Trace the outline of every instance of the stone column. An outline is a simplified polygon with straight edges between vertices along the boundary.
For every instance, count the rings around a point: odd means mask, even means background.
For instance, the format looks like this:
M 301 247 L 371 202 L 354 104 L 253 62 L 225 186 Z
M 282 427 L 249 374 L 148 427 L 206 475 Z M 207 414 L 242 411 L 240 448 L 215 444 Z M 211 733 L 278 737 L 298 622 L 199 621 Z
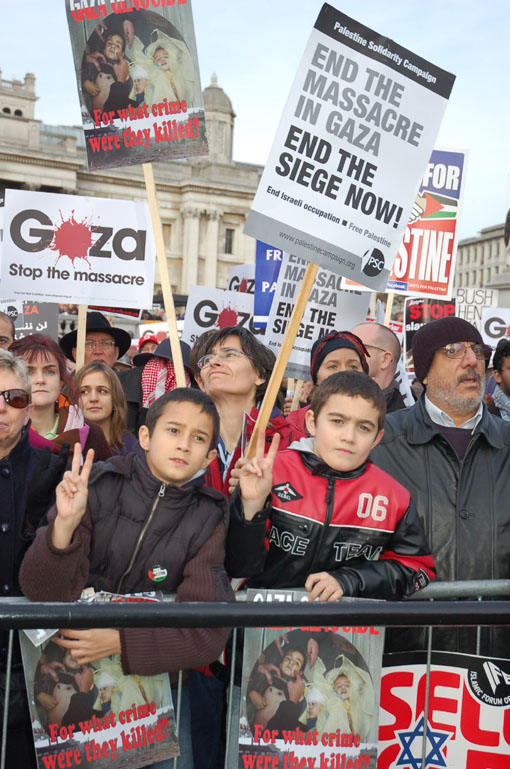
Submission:
M 218 240 L 219 222 L 222 215 L 219 211 L 209 209 L 206 213 L 208 221 L 207 229 L 206 253 L 204 275 L 204 284 L 208 287 L 215 288 L 217 284 L 217 269 L 218 247 Z
M 199 227 L 201 211 L 199 209 L 190 207 L 183 210 L 184 224 L 183 251 L 183 263 L 181 287 L 182 292 L 188 294 L 190 287 L 197 284 L 198 266 Z

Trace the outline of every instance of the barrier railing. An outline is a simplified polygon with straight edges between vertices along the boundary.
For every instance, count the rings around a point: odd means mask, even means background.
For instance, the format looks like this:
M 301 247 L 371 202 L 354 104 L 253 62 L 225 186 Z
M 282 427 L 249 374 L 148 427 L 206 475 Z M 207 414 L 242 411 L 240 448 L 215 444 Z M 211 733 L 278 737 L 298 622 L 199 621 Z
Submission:
M 0 629 L 10 631 L 7 655 L 0 769 L 5 769 L 6 730 L 8 712 L 13 635 L 15 629 L 47 628 L 162 627 L 230 627 L 234 628 L 247 627 L 266 627 L 275 624 L 291 627 L 302 625 L 304 613 L 307 622 L 319 627 L 341 624 L 345 626 L 428 627 L 427 652 L 427 675 L 424 713 L 428 712 L 430 667 L 433 631 L 434 627 L 473 627 L 510 625 L 510 599 L 510 580 L 482 580 L 478 581 L 434 583 L 403 602 L 351 602 L 347 599 L 334 603 L 276 603 L 246 602 L 242 593 L 236 594 L 236 603 L 176 603 L 170 600 L 159 603 L 120 603 L 94 604 L 32 603 L 22 598 L 0 598 Z M 234 655 L 231 662 L 229 697 L 227 711 L 227 746 L 232 718 L 232 697 L 235 659 Z M 425 719 L 422 766 L 425 767 L 426 724 Z M 179 724 L 180 680 L 176 716 L 177 731 Z M 225 764 L 227 768 L 229 758 L 227 754 Z

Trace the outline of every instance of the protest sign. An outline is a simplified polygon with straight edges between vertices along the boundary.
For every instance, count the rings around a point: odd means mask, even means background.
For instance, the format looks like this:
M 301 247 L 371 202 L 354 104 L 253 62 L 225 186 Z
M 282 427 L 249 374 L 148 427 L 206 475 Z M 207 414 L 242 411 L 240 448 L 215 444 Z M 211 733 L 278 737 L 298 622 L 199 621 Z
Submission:
M 404 324 L 405 328 L 404 337 L 404 358 L 406 370 L 410 373 L 414 372 L 414 366 L 412 356 L 412 343 L 415 333 L 426 323 L 446 317 L 455 315 L 456 309 L 455 304 L 455 300 L 447 301 L 427 299 L 412 299 L 410 298 L 405 300 L 404 316 Z
M 324 4 L 313 29 L 283 113 L 245 228 L 246 233 L 376 289 L 384 290 L 397 251 L 454 82 L 454 76 Z
M 120 655 L 115 654 L 84 665 L 78 665 L 69 652 L 53 642 L 52 637 L 57 631 L 38 630 L 19 633 L 25 678 L 38 769 L 87 766 L 102 769 L 109 767 L 144 767 L 178 755 L 179 749 L 175 728 L 173 707 L 168 673 L 151 676 L 123 674 Z M 121 596 L 102 592 L 88 597 L 87 602 L 151 601 L 158 600 L 157 595 Z
M 310 357 L 312 345 L 318 337 L 323 336 L 335 330 L 351 329 L 355 325 L 365 320 L 369 301 L 368 294 L 357 291 L 344 291 L 340 289 L 341 277 L 337 274 L 328 270 L 320 269 L 313 285 L 303 317 L 301 321 L 285 372 L 288 377 L 310 380 Z M 283 258 L 272 305 L 265 333 L 265 344 L 277 354 L 281 348 L 298 291 L 304 276 L 307 262 L 297 256 L 285 254 Z
M 492 347 L 496 346 L 500 339 L 506 338 L 510 338 L 510 308 L 496 307 L 487 307 L 482 309 L 481 314 L 481 326 L 480 330 L 484 342 Z
M 4 235 L 1 284 L 3 295 L 16 298 L 29 296 L 33 300 L 48 302 L 74 302 L 81 305 L 94 304 L 127 307 L 152 306 L 155 250 L 147 203 L 15 190 L 7 189 L 4 216 Z
M 59 333 L 58 323 L 59 313 L 58 305 L 54 303 L 38 302 L 32 302 L 28 301 L 23 303 L 22 324 L 16 328 L 16 338 L 19 339 L 34 333 L 42 333 L 51 337 L 54 341 L 58 341 Z
M 432 651 L 425 751 L 423 747 L 425 722 L 426 652 L 401 653 L 385 655 L 381 687 L 378 769 L 430 767 L 477 769 L 506 769 L 510 764 L 510 661 L 463 654 Z M 422 765 L 422 754 L 426 759 Z
M 482 318 L 482 310 L 485 308 L 495 308 L 498 304 L 499 293 L 497 289 L 458 288 L 456 292 L 456 315 L 466 320 L 474 325 L 479 330 L 481 330 Z
M 452 295 L 457 245 L 458 228 L 465 180 L 466 152 L 434 149 L 425 170 L 410 217 L 386 287 L 387 292 L 409 295 L 448 298 Z M 357 283 L 346 278 L 342 287 L 357 287 Z
M 227 291 L 200 286 L 193 286 L 189 293 L 181 339 L 191 345 L 206 331 L 213 329 L 220 329 L 231 326 L 242 327 L 257 335 L 263 334 L 263 330 L 257 329 L 253 326 L 253 294 L 235 291 Z
M 254 295 L 255 291 L 255 264 L 245 264 L 236 266 L 230 268 L 228 281 L 227 290 L 232 291 L 237 291 Z
M 290 769 L 319 766 L 331 769 L 375 769 L 377 761 L 377 724 L 380 677 L 384 629 L 366 627 L 282 628 L 250 628 L 245 631 L 239 739 L 239 769 L 263 766 L 273 769 Z M 247 601 L 308 601 L 308 595 L 302 591 L 248 590 Z
M 8 302 L 2 301 L 0 303 L 0 311 L 4 313 L 9 316 L 13 322 L 16 330 L 20 329 L 23 325 L 23 302 L 20 300 Z
M 256 246 L 255 281 L 254 320 L 254 325 L 259 328 L 265 328 L 267 324 L 268 319 L 284 252 L 258 240 Z
M 152 2 L 132 3 L 103 0 L 97 4 L 67 0 L 66 7 L 85 137 L 89 171 L 208 154 L 203 103 L 191 7 L 191 2 Z

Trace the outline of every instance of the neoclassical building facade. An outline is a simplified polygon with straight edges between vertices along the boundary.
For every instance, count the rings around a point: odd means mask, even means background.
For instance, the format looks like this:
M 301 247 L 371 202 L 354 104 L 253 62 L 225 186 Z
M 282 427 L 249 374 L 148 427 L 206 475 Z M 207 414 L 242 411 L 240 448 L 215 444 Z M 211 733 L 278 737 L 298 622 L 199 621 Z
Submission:
M 196 284 L 226 289 L 229 268 L 233 265 L 255 262 L 255 241 L 241 232 L 262 172 L 262 166 L 234 161 L 232 156 L 235 114 L 230 100 L 213 75 L 210 85 L 203 90 L 208 133 L 209 155 L 198 158 L 172 161 L 153 165 L 163 229 L 170 280 L 175 295 L 187 295 L 190 287 Z M 0 70 L 0 197 L 9 188 L 134 200 L 146 200 L 142 168 L 137 166 L 94 172 L 87 171 L 85 146 L 81 126 L 48 126 L 35 118 L 36 80 L 34 74 L 26 74 L 24 80 L 3 80 Z M 159 277 L 156 272 L 155 295 L 159 289 Z

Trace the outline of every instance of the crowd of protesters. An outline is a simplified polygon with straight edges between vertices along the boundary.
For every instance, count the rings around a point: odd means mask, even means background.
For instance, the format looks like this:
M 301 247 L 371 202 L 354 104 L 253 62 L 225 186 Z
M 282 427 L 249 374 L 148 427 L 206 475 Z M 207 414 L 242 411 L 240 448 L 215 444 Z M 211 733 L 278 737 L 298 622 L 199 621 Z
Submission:
M 233 601 L 231 579 L 241 577 L 254 587 L 305 588 L 311 600 L 334 601 L 344 596 L 398 599 L 422 588 L 438 575 L 441 580 L 510 578 L 510 343 L 501 342 L 494 357 L 494 389 L 485 404 L 485 381 L 491 353 L 474 326 L 455 316 L 428 323 L 413 336 L 414 372 L 425 390 L 415 405 L 406 409 L 394 376 L 400 353 L 399 339 L 388 329 L 372 322 L 316 339 L 310 357 L 311 394 L 307 403 L 284 417 L 282 391 L 278 391 L 266 429 L 259 433 L 255 458 L 244 457 L 275 362 L 275 355 L 245 328 L 233 327 L 205 332 L 191 349 L 181 342 L 187 387 L 178 389 L 169 340 L 142 337 L 133 366 L 118 372 L 115 364 L 129 350 L 131 338 L 96 311 L 87 315 L 84 368 L 72 375 L 76 349 L 76 330 L 65 335 L 58 344 L 40 333 L 16 340 L 11 320 L 0 312 L 0 529 L 2 536 L 1 593 L 45 601 L 74 601 L 85 587 L 121 593 L 154 590 L 153 570 L 164 576 L 156 587 L 182 601 Z M 141 629 L 63 630 L 55 641 L 81 665 L 119 653 L 124 674 L 166 673 L 187 670 L 180 732 L 181 766 L 217 768 L 224 764 L 225 670 L 216 660 L 230 639 L 227 629 Z M 7 765 L 35 766 L 19 649 L 15 649 L 11 681 Z M 446 630 L 435 642 L 435 648 L 475 653 L 474 632 Z M 421 649 L 425 643 L 418 630 L 387 634 L 388 650 Z M 483 631 L 482 653 L 508 656 L 508 631 Z

